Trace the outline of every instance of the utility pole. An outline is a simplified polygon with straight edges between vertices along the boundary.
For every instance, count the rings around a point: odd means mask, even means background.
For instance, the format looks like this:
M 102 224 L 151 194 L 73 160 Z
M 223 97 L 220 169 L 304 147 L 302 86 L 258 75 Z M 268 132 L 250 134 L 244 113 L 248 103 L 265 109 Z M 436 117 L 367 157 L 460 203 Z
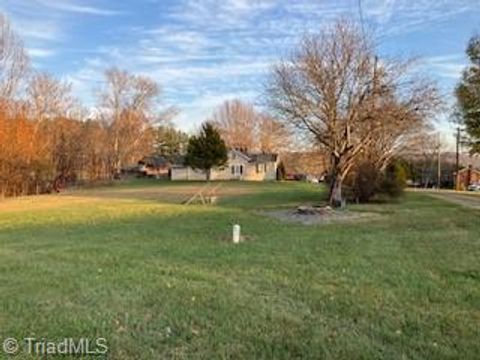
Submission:
M 460 148 L 460 135 L 461 137 L 460 127 L 457 127 L 456 140 L 456 170 L 457 174 L 459 170 L 459 166 Z
M 438 133 L 437 144 L 437 190 L 440 190 L 441 184 L 441 148 L 440 133 Z
M 362 0 L 358 0 L 358 4 L 360 19 L 362 34 L 362 35 L 365 39 L 364 19 L 363 13 Z
M 461 134 L 460 131 L 460 127 L 457 127 L 456 140 L 456 167 L 454 183 L 455 185 L 455 190 L 459 190 L 458 183 L 457 185 L 458 179 L 459 166 L 460 158 L 459 160 L 460 154 L 460 138 Z

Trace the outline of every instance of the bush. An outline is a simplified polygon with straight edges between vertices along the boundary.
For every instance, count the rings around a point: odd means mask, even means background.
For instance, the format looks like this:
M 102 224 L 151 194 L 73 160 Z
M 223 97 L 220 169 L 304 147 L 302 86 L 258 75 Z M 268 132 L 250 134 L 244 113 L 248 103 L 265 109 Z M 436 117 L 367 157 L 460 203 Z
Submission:
M 392 198 L 396 198 L 402 195 L 406 186 L 407 175 L 404 167 L 398 162 L 394 160 L 387 168 L 379 189 L 379 192 L 388 196 Z
M 401 196 L 406 185 L 406 181 L 407 177 L 405 169 L 401 164 L 395 161 L 390 164 L 384 172 L 379 171 L 370 161 L 364 161 L 358 165 L 347 179 L 345 183 L 345 196 L 351 201 L 365 203 L 374 200 L 379 200 L 385 197 L 389 199 Z
M 354 178 L 352 191 L 355 197 L 355 202 L 368 202 L 378 193 L 379 187 L 380 182 L 382 177 L 381 174 L 371 162 L 364 161 L 357 167 Z
M 285 166 L 283 162 L 280 162 L 277 168 L 277 180 L 285 180 L 286 176 L 286 171 Z

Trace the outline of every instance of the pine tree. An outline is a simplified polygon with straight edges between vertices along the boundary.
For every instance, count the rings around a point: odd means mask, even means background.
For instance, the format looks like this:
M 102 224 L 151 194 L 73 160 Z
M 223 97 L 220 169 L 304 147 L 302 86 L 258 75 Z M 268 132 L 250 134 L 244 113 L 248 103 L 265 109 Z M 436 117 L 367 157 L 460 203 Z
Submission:
M 480 153 L 480 35 L 476 35 L 470 40 L 466 51 L 471 63 L 464 71 L 461 82 L 456 89 L 456 95 L 461 117 L 465 126 L 465 129 L 470 138 L 470 148 L 472 153 Z
M 188 143 L 188 135 L 180 130 L 178 130 L 171 126 L 160 126 L 154 130 L 154 142 L 155 154 L 163 156 L 171 156 L 175 155 L 184 154 Z
M 206 122 L 202 126 L 200 134 L 190 138 L 188 145 L 186 160 L 186 165 L 196 169 L 204 170 L 209 181 L 211 177 L 211 169 L 215 167 L 224 167 L 228 160 L 228 150 L 218 130 L 210 123 Z

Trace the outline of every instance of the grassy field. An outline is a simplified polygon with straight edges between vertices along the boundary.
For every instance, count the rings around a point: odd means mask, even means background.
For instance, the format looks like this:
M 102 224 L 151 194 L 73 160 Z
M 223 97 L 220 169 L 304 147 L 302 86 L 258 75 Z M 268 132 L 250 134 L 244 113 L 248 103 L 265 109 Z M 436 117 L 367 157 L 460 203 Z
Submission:
M 321 187 L 299 183 L 273 183 L 269 184 L 227 183 L 220 192 L 220 202 L 215 206 L 186 206 L 178 204 L 195 192 L 200 184 L 176 184 L 147 181 L 64 194 L 9 200 L 0 204 L 0 339 L 33 337 L 51 340 L 105 337 L 108 342 L 110 359 L 215 358 L 250 359 L 478 359 L 480 349 L 480 212 L 413 193 L 397 204 L 353 206 L 350 211 L 366 211 L 380 214 L 369 221 L 312 226 L 286 223 L 260 215 L 261 210 L 292 206 L 320 199 Z M 228 243 L 232 224 L 239 222 L 248 241 L 238 245 Z M 24 352 L 16 358 L 29 358 Z

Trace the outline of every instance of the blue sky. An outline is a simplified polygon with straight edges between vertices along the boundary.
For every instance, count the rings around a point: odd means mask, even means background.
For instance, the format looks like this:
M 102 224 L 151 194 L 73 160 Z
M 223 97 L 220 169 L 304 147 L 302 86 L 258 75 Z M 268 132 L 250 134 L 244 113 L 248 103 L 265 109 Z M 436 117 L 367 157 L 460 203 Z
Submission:
M 88 105 L 94 105 L 94 93 L 102 84 L 102 71 L 114 65 L 132 72 L 147 74 L 163 86 L 165 104 L 177 106 L 182 111 L 174 121 L 182 129 L 191 130 L 208 116 L 215 107 L 227 99 L 240 98 L 256 103 L 260 101 L 270 65 L 289 51 L 301 35 L 307 32 L 315 32 L 341 15 L 359 18 L 359 0 L 122 0 L 0 0 L 0 8 L 11 20 L 14 27 L 23 38 L 36 68 L 47 71 L 72 82 L 75 93 Z M 452 91 L 466 62 L 464 51 L 468 39 L 476 32 L 480 32 L 480 0 L 362 0 L 364 21 L 378 34 L 380 50 L 386 56 L 414 56 L 420 58 L 422 69 L 436 79 L 446 99 L 453 102 Z

